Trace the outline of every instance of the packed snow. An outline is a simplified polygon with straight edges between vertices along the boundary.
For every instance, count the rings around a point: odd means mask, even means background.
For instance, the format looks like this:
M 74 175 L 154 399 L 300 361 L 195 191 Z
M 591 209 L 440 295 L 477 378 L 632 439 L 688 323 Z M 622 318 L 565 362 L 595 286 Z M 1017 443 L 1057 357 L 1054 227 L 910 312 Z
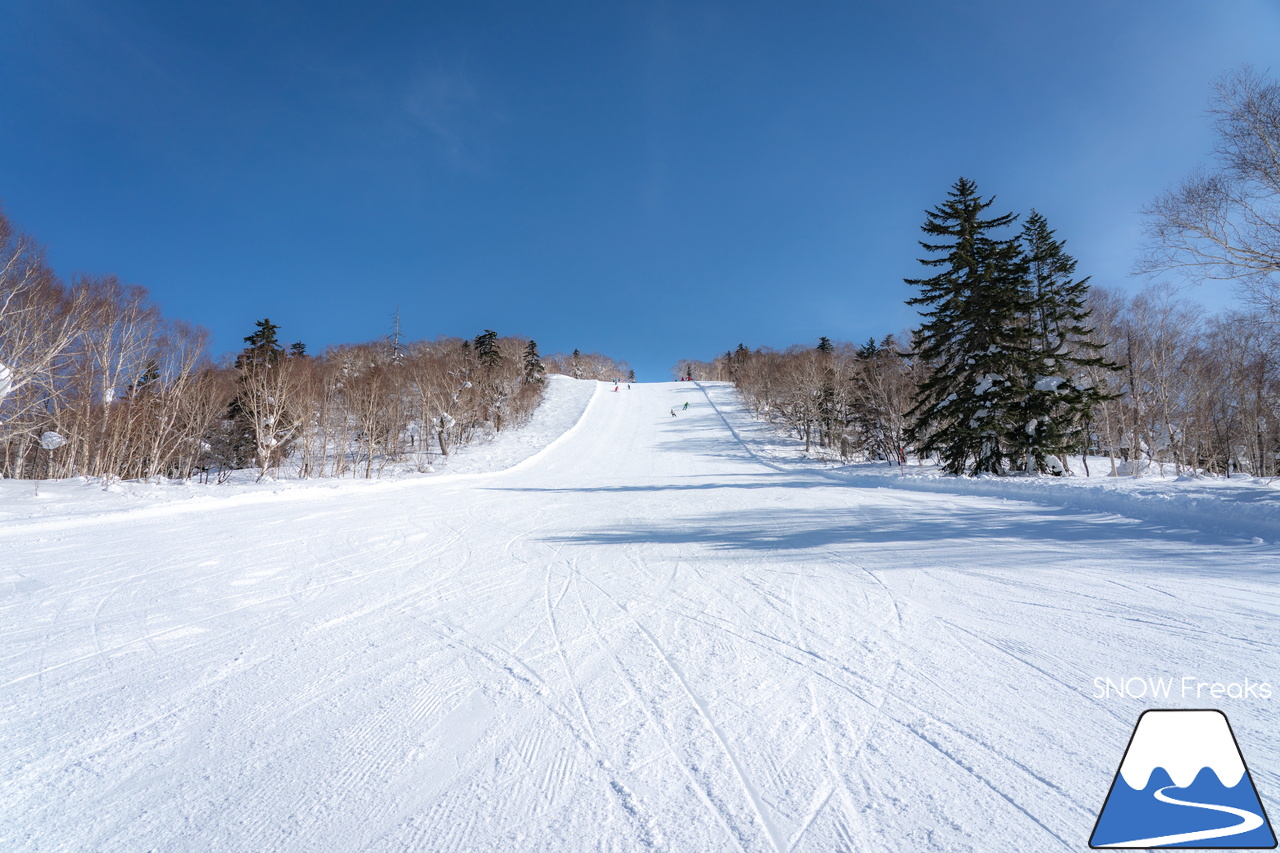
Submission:
M 953 479 L 916 466 L 829 466 L 746 414 L 727 385 L 686 382 L 625 386 L 557 379 L 530 426 L 465 451 L 435 473 L 381 481 L 178 484 L 2 481 L 0 493 L 0 850 L 621 850 L 1083 850 L 1139 715 L 1148 707 L 1221 708 L 1228 716 L 1264 805 L 1280 803 L 1280 699 L 1195 686 L 1280 682 L 1280 491 L 1267 481 L 1105 477 Z

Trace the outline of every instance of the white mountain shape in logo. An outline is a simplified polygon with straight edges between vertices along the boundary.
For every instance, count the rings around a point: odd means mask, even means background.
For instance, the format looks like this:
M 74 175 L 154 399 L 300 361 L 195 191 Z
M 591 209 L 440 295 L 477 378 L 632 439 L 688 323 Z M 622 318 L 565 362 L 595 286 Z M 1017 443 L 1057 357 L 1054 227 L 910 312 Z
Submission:
M 1225 715 L 1216 710 L 1169 710 L 1146 710 L 1140 718 L 1091 837 L 1090 848 L 1145 848 L 1182 847 L 1252 849 L 1275 849 L 1276 841 Z
M 1203 710 L 1172 713 L 1146 713 L 1141 719 L 1120 769 L 1124 782 L 1136 790 L 1144 790 L 1155 767 L 1164 767 L 1175 785 L 1181 788 L 1189 787 L 1203 768 L 1210 768 L 1225 787 L 1235 787 L 1247 772 L 1225 717 L 1216 710 Z

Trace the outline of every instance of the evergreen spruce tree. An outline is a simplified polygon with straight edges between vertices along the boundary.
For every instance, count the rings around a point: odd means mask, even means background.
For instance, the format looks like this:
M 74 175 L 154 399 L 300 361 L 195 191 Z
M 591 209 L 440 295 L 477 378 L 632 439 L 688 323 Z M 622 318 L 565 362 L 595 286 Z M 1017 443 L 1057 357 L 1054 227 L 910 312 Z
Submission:
M 498 334 L 492 330 L 486 330 L 475 338 L 474 347 L 477 359 L 482 368 L 489 370 L 497 368 L 503 359 L 498 344 Z
M 829 338 L 821 335 L 816 349 L 820 374 L 819 398 L 817 402 L 817 410 L 819 426 L 819 445 L 825 447 L 830 447 L 835 445 L 836 424 L 835 373 L 833 364 L 835 348 Z
M 1088 279 L 1073 279 L 1077 261 L 1064 251 L 1064 242 L 1056 239 L 1044 216 L 1033 210 L 1024 224 L 1020 240 L 1027 270 L 1025 299 L 1027 343 L 1022 368 L 1022 417 L 1009 436 L 1010 447 L 1023 456 L 1025 471 L 1061 473 L 1053 458 L 1061 460 L 1070 452 L 1087 452 L 1086 427 L 1092 408 L 1110 396 L 1081 380 L 1082 368 L 1120 369 L 1102 358 L 1103 345 L 1089 341 L 1087 298 Z
M 278 326 L 266 318 L 255 322 L 256 331 L 243 339 L 247 346 L 237 358 L 236 367 L 243 369 L 253 365 L 269 366 L 275 364 L 286 354 L 278 339 Z
M 228 432 L 223 450 L 226 464 L 232 468 L 243 468 L 254 463 L 256 451 L 252 420 L 246 411 L 247 379 L 249 371 L 270 365 L 284 354 L 278 340 L 278 326 L 265 318 L 255 322 L 256 331 L 242 339 L 247 346 L 236 356 L 237 389 L 228 406 L 226 417 Z
M 1020 419 L 1018 392 L 1019 368 L 1026 345 L 1026 326 L 1018 321 L 1026 312 L 1026 268 L 1016 238 L 1002 239 L 995 233 L 1017 221 L 1013 213 L 983 218 L 996 199 L 982 200 L 974 183 L 961 177 L 950 189 L 947 200 L 928 212 L 922 230 L 929 236 L 919 244 L 936 256 L 919 261 L 938 272 L 930 278 L 905 280 L 921 292 L 907 303 L 920 307 L 925 321 L 915 333 L 913 349 L 931 369 L 918 388 L 907 437 L 921 454 L 938 454 L 945 470 L 952 474 L 1002 473 L 1011 454 L 1007 443 L 1012 424 Z
M 729 365 L 729 372 L 731 381 L 738 381 L 740 373 L 746 366 L 752 352 L 741 341 L 730 355 L 727 356 Z
M 225 445 L 230 467 L 239 468 L 263 461 L 258 458 L 256 425 L 251 414 L 254 406 L 250 399 L 259 384 L 256 380 L 266 371 L 279 366 L 286 356 L 286 351 L 279 341 L 279 327 L 267 318 L 255 322 L 256 331 L 243 339 L 247 345 L 236 358 L 235 365 L 238 372 L 236 393 L 229 405 L 227 415 L 230 431 Z M 284 457 L 292 443 L 290 439 L 275 446 L 272 453 L 275 462 Z M 281 421 L 272 425 L 284 434 L 290 433 L 290 425 L 282 414 Z
M 526 347 L 524 358 L 524 378 L 527 383 L 540 384 L 544 381 L 545 370 L 538 352 L 536 341 L 530 340 Z

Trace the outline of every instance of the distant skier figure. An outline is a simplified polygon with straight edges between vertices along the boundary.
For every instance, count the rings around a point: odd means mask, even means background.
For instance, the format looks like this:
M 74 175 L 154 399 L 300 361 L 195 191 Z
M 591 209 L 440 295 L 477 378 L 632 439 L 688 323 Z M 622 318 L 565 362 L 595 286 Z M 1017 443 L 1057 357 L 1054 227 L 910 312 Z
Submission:
M 673 407 L 670 412 L 670 415 L 673 417 L 677 416 Z
M 689 403 L 687 402 L 685 402 L 683 408 L 685 410 L 687 410 L 689 407 Z

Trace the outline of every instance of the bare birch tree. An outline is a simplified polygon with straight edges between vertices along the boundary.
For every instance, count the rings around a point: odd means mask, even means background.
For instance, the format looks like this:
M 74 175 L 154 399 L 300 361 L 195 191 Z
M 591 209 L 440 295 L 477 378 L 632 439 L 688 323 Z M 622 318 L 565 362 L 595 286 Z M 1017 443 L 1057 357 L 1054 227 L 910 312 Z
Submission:
M 1149 248 L 1139 267 L 1145 273 L 1178 270 L 1194 280 L 1223 280 L 1235 283 L 1243 299 L 1275 323 L 1280 323 L 1280 85 L 1246 65 L 1214 82 L 1210 109 L 1217 135 L 1215 167 L 1197 169 L 1178 186 L 1162 194 L 1145 209 Z

